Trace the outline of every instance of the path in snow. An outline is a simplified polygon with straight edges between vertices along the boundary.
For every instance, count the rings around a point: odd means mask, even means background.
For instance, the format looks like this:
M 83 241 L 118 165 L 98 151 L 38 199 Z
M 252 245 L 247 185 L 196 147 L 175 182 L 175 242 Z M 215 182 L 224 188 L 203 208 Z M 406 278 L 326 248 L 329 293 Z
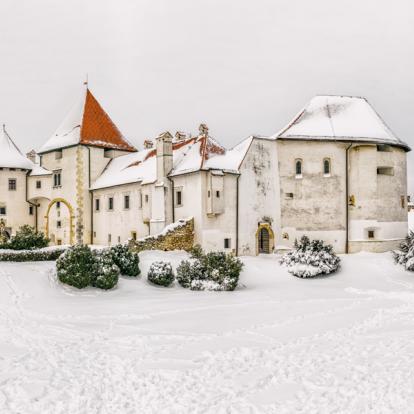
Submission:
M 344 256 L 342 271 L 331 277 L 306 280 L 294 278 L 281 269 L 274 257 L 245 258 L 246 267 L 241 280 L 243 287 L 235 292 L 192 292 L 179 287 L 159 288 L 147 284 L 144 277 L 137 280 L 122 278 L 117 289 L 106 293 L 91 288 L 80 292 L 56 282 L 53 263 L 0 263 L 0 413 L 49 414 L 83 413 L 87 414 L 172 413 L 409 413 L 414 405 L 414 275 L 395 266 L 389 254 L 364 254 Z M 152 260 L 168 257 L 175 264 L 185 256 L 181 253 L 147 252 L 141 255 L 143 276 Z

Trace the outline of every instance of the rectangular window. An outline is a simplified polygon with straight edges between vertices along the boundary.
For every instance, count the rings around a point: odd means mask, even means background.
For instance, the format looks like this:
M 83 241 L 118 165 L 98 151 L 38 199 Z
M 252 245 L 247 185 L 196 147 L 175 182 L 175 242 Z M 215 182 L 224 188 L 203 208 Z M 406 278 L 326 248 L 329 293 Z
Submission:
M 231 239 L 229 238 L 225 238 L 224 241 L 224 248 L 227 249 L 231 248 Z
M 60 201 L 57 201 L 56 204 L 56 208 L 59 209 L 60 209 L 61 205 Z
M 145 203 L 148 203 L 149 199 L 149 197 L 147 193 L 145 196 Z
M 142 208 L 142 201 L 143 201 L 142 197 L 142 193 L 143 192 L 139 191 L 138 196 L 138 207 L 141 208 Z
M 109 197 L 108 200 L 108 210 L 113 210 L 114 205 L 114 201 L 113 197 Z
M 210 198 L 210 190 L 208 190 L 208 198 Z
M 8 184 L 9 182 L 8 189 L 9 187 L 9 191 L 15 191 L 17 186 L 16 181 L 16 179 L 9 179 Z
M 60 187 L 61 185 L 61 170 L 58 170 L 53 172 L 53 187 Z
M 216 198 L 220 198 L 220 191 L 217 190 L 216 193 Z
M 132 230 L 131 235 L 132 239 L 135 240 L 137 239 L 137 232 L 133 231 Z
M 62 226 L 62 224 L 60 220 L 58 220 L 57 223 L 57 228 L 61 228 Z
M 6 215 L 6 206 L 0 206 L 0 215 Z
M 401 208 L 405 209 L 405 196 L 401 196 Z
M 379 144 L 381 145 L 377 145 L 377 151 L 380 152 L 391 152 L 392 150 L 392 148 L 388 145 Z
M 373 230 L 368 230 L 368 238 L 371 239 L 375 238 L 375 231 Z
M 387 175 L 391 176 L 394 175 L 394 171 L 393 167 L 378 167 L 377 170 L 377 174 L 380 175 Z
M 34 206 L 29 206 L 29 215 L 33 215 L 34 210 L 33 207 Z
M 130 207 L 130 196 L 128 195 L 124 195 L 124 209 L 129 209 Z
M 293 199 L 293 195 L 294 197 L 293 193 L 285 193 L 285 199 Z
M 93 237 L 96 238 L 96 231 L 93 232 Z
M 111 234 L 108 234 L 108 243 L 111 243 Z
M 62 245 L 62 240 L 61 239 L 57 239 L 57 245 Z
M 121 237 L 119 235 L 118 237 L 118 243 L 122 242 L 121 241 Z
M 180 190 L 176 191 L 176 206 L 182 206 L 182 192 L 183 191 Z
M 95 199 L 95 210 L 98 211 L 100 210 L 100 199 Z
M 38 180 L 36 182 L 36 188 L 39 189 L 41 188 L 41 182 L 42 181 Z

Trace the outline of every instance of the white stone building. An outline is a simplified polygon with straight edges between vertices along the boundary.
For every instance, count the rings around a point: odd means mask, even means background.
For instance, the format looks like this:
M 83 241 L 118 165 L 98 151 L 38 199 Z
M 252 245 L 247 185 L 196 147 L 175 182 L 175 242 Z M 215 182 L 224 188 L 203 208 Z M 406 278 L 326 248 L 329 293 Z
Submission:
M 304 234 L 312 238 L 320 238 L 334 245 L 336 252 L 382 251 L 394 248 L 407 233 L 407 191 L 406 153 L 409 147 L 394 135 L 364 98 L 337 96 L 317 96 L 279 133 L 270 137 L 251 136 L 228 151 L 211 137 L 206 125 L 201 125 L 196 136 L 177 133 L 174 138 L 168 131 L 157 137 L 154 144 L 146 140 L 145 149 L 138 151 L 125 139 L 90 92 L 86 90 L 81 99 L 54 134 L 39 150 L 40 166 L 23 157 L 4 130 L 0 148 L 0 218 L 8 234 L 12 234 L 21 224 L 30 224 L 45 232 L 55 245 L 79 242 L 108 245 L 160 232 L 166 225 L 183 218 L 194 217 L 195 239 L 207 250 L 226 250 L 242 255 L 254 255 L 292 246 L 294 240 Z M 14 191 L 10 180 L 19 183 Z

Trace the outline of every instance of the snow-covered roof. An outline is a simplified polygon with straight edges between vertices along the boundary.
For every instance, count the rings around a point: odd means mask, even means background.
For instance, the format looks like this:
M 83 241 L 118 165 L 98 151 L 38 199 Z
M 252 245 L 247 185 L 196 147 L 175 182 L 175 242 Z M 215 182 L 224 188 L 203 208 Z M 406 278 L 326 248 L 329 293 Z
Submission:
M 8 134 L 6 130 L 4 124 L 0 134 L 0 167 L 7 168 L 15 168 L 31 170 L 34 165 L 19 149 Z
M 53 173 L 38 164 L 33 164 L 33 167 L 29 175 L 32 176 L 41 176 L 50 175 Z
M 216 140 L 205 134 L 196 137 L 192 137 L 185 139 L 173 140 L 173 168 L 169 175 L 171 177 L 198 171 L 203 170 L 221 170 L 229 172 L 237 172 L 253 138 L 249 137 L 231 150 L 226 151 Z M 156 182 L 156 149 L 151 148 L 134 153 L 118 157 L 112 160 L 99 178 L 95 181 L 91 187 L 93 190 L 131 183 L 138 182 L 145 184 Z
M 315 96 L 308 104 L 284 129 L 273 137 L 277 139 L 310 139 L 355 141 L 396 145 L 408 150 L 408 145 L 399 139 L 390 129 L 365 98 L 360 97 L 342 96 Z
M 86 89 L 79 101 L 72 109 L 52 136 L 40 149 L 38 153 L 42 153 L 75 145 L 82 144 L 101 147 L 111 149 L 115 149 L 132 152 L 136 151 L 136 148 L 127 141 L 92 94 L 89 89 Z

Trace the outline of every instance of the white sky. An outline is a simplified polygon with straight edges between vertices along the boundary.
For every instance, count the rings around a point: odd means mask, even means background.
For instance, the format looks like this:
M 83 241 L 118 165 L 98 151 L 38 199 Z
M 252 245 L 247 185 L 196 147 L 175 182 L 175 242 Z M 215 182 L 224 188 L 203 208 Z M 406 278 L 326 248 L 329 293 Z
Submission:
M 273 134 L 283 127 L 314 94 L 344 94 L 365 96 L 398 136 L 414 147 L 414 54 L 414 3 L 410 0 L 311 0 L 18 0 L 0 0 L 0 122 L 5 122 L 11 135 L 23 150 L 39 147 L 54 131 L 79 96 L 85 75 L 89 72 L 90 88 L 124 134 L 137 145 L 165 130 L 196 131 L 200 122 L 208 123 L 212 135 L 229 147 L 251 134 Z M 414 156 L 410 153 L 409 189 L 414 194 Z

